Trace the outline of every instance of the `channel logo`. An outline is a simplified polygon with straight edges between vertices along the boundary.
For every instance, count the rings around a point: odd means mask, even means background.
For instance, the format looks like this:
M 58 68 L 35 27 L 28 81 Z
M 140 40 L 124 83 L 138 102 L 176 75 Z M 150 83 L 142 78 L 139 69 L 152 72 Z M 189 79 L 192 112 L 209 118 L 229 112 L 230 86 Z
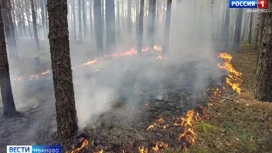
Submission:
M 251 8 L 266 9 L 268 8 L 268 0 L 229 0 L 229 8 Z
M 7 153 L 61 153 L 61 146 L 56 145 L 52 146 L 48 146 L 34 145 L 33 146 L 29 145 L 8 145 L 7 148 Z

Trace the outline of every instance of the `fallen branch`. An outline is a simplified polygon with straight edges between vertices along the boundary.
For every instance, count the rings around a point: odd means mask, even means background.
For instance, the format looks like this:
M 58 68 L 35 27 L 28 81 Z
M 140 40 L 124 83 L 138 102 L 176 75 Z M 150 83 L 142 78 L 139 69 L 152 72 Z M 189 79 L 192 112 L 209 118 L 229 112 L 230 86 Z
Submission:
M 220 103 L 225 101 L 228 100 L 234 101 L 234 97 L 238 95 L 237 93 L 234 94 L 227 97 L 223 97 L 225 98 L 219 101 Z

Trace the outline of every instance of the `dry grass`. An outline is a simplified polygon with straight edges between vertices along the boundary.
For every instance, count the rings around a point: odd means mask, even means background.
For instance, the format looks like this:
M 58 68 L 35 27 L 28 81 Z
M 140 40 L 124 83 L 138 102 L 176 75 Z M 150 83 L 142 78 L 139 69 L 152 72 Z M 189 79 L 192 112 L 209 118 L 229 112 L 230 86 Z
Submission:
M 198 138 L 195 145 L 190 150 L 190 152 L 197 153 L 230 153 L 234 152 L 251 153 L 267 153 L 272 151 L 272 103 L 260 102 L 253 99 L 252 93 L 252 89 L 257 59 L 257 52 L 255 52 L 246 45 L 240 53 L 232 53 L 233 57 L 233 66 L 243 73 L 243 93 L 233 99 L 222 102 L 212 107 L 207 110 L 211 119 L 198 123 L 206 129 L 205 131 L 200 128 L 195 128 L 198 134 Z

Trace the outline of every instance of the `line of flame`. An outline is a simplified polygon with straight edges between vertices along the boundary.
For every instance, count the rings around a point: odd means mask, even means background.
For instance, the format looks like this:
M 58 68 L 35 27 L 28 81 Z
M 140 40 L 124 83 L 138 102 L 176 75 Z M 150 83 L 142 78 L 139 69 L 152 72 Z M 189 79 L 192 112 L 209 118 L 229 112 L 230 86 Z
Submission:
M 134 48 L 132 48 L 127 51 L 123 52 L 119 52 L 108 55 L 106 55 L 103 57 L 95 59 L 91 59 L 83 63 L 78 66 L 72 67 L 72 69 L 76 69 L 81 67 L 90 66 L 95 64 L 98 63 L 99 60 L 103 60 L 105 58 L 112 58 L 126 56 L 131 56 L 137 54 L 137 50 Z M 52 72 L 49 69 L 43 72 L 38 74 L 34 74 L 27 76 L 20 76 L 14 79 L 16 81 L 20 81 L 28 79 L 29 80 L 34 80 L 39 78 L 50 74 Z M 162 51 L 162 47 L 155 45 L 154 46 L 153 50 L 158 52 Z M 147 52 L 149 49 L 146 47 L 142 49 L 143 52 Z M 162 57 L 160 56 L 158 56 L 157 59 Z

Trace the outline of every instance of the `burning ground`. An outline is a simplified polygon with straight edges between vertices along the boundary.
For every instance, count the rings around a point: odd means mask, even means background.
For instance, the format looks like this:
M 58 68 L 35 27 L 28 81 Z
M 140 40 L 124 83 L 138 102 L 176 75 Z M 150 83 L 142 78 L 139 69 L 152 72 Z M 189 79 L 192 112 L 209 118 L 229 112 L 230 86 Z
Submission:
M 236 93 L 240 91 L 240 84 L 242 75 L 233 71 L 229 65 L 232 61 L 227 54 L 222 54 L 223 61 L 217 60 L 221 64 L 207 62 L 207 59 L 192 58 L 178 62 L 173 62 L 175 58 L 170 55 L 166 57 L 160 55 L 156 52 L 140 55 L 134 55 L 132 50 L 132 56 L 118 57 L 88 61 L 87 67 L 74 69 L 74 83 L 76 91 L 77 107 L 80 127 L 87 137 L 82 136 L 66 143 L 66 149 L 71 149 L 70 153 L 83 152 L 163 152 L 173 152 L 188 148 L 193 152 L 229 152 L 242 151 L 254 141 L 256 147 L 253 152 L 257 150 L 268 150 L 269 134 L 270 125 L 263 126 L 257 132 L 257 136 L 252 136 L 251 131 L 236 131 L 236 127 L 240 128 L 244 126 L 250 127 L 254 124 L 243 124 L 250 122 L 230 119 L 245 113 L 244 105 L 233 101 Z M 48 73 L 41 79 L 23 80 L 16 83 L 23 84 L 30 97 L 35 97 L 34 101 L 40 102 L 27 110 L 21 118 L 13 119 L 1 119 L 1 152 L 5 151 L 5 144 L 54 144 L 56 128 L 54 106 L 52 82 Z M 253 103 L 245 110 L 250 111 L 260 110 L 255 105 L 264 105 L 259 113 L 251 114 L 263 116 L 263 122 L 269 119 L 269 104 Z M 223 69 L 227 68 L 231 73 L 225 73 L 229 79 L 216 75 L 218 66 Z M 228 87 L 222 89 L 225 81 L 237 92 Z M 210 101 L 210 107 L 198 107 L 198 105 L 204 105 Z M 235 132 L 230 136 L 225 132 L 230 129 Z M 259 120 L 253 117 L 254 123 L 260 125 Z M 243 90 L 239 97 L 245 99 L 245 94 Z M 263 140 L 258 139 L 261 135 L 265 135 Z M 220 101 L 224 101 L 224 103 L 213 104 Z M 85 80 L 83 85 L 80 80 Z M 242 123 L 236 126 L 236 122 Z M 254 129 L 259 129 L 253 125 Z M 87 69 L 89 73 L 85 73 Z
M 195 129 L 198 136 L 195 144 L 190 149 L 191 152 L 202 153 L 218 152 L 222 153 L 237 152 L 250 153 L 248 152 L 261 153 L 259 152 L 266 153 L 271 152 L 272 140 L 271 142 L 272 134 L 272 104 L 270 103 L 255 101 L 252 95 L 252 90 L 257 58 L 257 52 L 251 49 L 253 46 L 244 46 L 241 52 L 232 54 L 233 58 L 232 63 L 237 70 L 243 74 L 241 78 L 243 81 L 241 85 L 242 93 L 237 96 L 232 96 L 232 94 L 227 94 L 221 97 L 221 102 L 206 110 L 209 115 L 209 120 L 205 120 L 200 122 L 195 125 Z

